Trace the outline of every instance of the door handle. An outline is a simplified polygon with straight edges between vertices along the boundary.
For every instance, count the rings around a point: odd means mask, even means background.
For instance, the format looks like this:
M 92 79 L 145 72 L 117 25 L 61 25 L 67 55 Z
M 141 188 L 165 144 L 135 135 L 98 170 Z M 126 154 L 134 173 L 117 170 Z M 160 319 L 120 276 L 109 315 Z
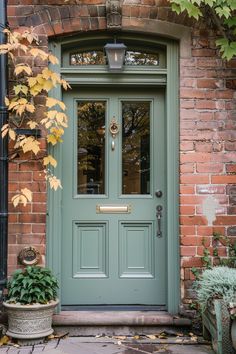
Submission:
M 161 205 L 157 205 L 156 209 L 157 225 L 157 231 L 156 236 L 160 238 L 161 236 L 162 238 L 161 223 L 162 211 L 163 207 Z

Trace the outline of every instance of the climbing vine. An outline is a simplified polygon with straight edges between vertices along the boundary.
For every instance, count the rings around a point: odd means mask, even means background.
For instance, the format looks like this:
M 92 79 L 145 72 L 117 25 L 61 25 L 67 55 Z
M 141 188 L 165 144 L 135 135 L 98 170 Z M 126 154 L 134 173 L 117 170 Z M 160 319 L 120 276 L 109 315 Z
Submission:
M 216 44 L 219 48 L 223 58 L 229 60 L 236 56 L 236 0 L 169 0 L 172 4 L 172 8 L 175 12 L 179 14 L 186 11 L 189 17 L 192 17 L 198 20 L 204 15 L 212 21 L 215 25 L 220 34 L 221 38 L 216 39 Z
M 202 239 L 203 251 L 203 256 L 201 257 L 202 263 L 204 269 L 210 269 L 216 266 L 227 266 L 232 268 L 236 268 L 236 242 L 227 236 L 221 235 L 220 233 L 214 232 L 212 240 L 212 255 L 209 248 L 206 244 L 206 239 L 204 238 Z M 193 267 L 191 270 L 194 275 L 198 280 L 200 273 L 198 268 Z M 225 255 L 221 256 L 219 250 L 223 248 L 225 251 Z
M 46 138 L 48 145 L 53 146 L 62 141 L 64 130 L 67 126 L 68 118 L 65 112 L 66 108 L 63 102 L 52 97 L 48 97 L 48 93 L 58 85 L 62 86 L 66 91 L 70 85 L 57 73 L 51 69 L 51 65 L 58 65 L 58 59 L 53 55 L 39 48 L 39 39 L 32 29 L 26 30 L 22 33 L 16 32 L 12 32 L 7 29 L 5 31 L 8 39 L 6 44 L 0 45 L 0 54 L 8 54 L 10 63 L 10 80 L 9 95 L 4 99 L 9 112 L 9 122 L 2 127 L 1 132 L 2 138 L 9 138 L 11 149 L 9 156 L 9 161 L 14 161 L 22 164 L 25 156 L 25 162 L 35 160 L 40 162 L 42 171 L 51 188 L 55 190 L 61 187 L 61 183 L 54 173 L 57 163 L 55 157 L 47 153 L 43 148 L 39 137 L 34 133 L 36 129 L 40 129 Z M 21 203 L 25 206 L 28 202 L 32 201 L 32 192 L 27 188 L 23 188 L 16 193 L 12 198 L 13 205 L 16 206 Z M 30 64 L 38 60 L 42 61 L 42 65 L 33 69 Z M 26 128 L 30 130 L 32 134 L 25 135 L 20 128 Z

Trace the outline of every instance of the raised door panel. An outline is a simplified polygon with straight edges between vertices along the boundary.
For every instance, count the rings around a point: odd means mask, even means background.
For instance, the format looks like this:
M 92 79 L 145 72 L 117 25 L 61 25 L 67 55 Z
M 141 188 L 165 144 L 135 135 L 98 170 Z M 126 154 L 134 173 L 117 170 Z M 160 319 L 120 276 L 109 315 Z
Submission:
M 122 278 L 154 278 L 154 258 L 153 235 L 153 226 L 152 222 L 142 223 L 127 223 L 121 222 L 119 229 L 119 276 Z
M 107 249 L 107 227 L 106 223 L 87 223 L 73 222 L 73 239 L 72 243 L 73 263 L 73 278 L 102 278 L 107 277 L 107 258 L 108 254 Z

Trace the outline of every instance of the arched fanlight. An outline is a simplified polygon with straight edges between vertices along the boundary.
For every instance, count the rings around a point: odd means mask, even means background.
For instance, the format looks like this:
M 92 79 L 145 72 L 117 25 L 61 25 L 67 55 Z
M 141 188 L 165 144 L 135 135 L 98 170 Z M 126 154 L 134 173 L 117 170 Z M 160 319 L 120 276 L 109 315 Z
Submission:
M 124 62 L 126 49 L 127 47 L 122 43 L 107 43 L 104 48 L 106 53 L 108 64 L 108 70 L 112 72 L 120 72 L 123 70 L 123 66 Z

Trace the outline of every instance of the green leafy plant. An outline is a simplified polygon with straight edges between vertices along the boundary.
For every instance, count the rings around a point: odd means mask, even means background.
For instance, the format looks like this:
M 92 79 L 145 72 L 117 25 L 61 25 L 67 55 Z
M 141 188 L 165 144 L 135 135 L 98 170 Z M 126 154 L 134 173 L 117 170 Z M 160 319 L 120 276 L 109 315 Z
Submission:
M 57 296 L 58 282 L 52 273 L 50 269 L 37 266 L 29 266 L 23 270 L 19 269 L 14 272 L 12 278 L 9 280 L 7 288 L 8 288 L 8 293 L 7 300 L 11 303 L 32 304 L 36 303 L 45 304 L 52 300 L 56 300 Z
M 216 266 L 211 269 L 207 269 L 200 275 L 198 280 L 196 280 L 194 285 L 196 292 L 196 298 L 197 302 L 202 310 L 204 311 L 206 307 L 208 302 L 215 299 L 223 299 L 226 303 L 235 302 L 236 286 L 236 270 L 228 267 Z
M 203 16 L 211 19 L 220 34 L 221 38 L 216 40 L 216 44 L 219 48 L 223 58 L 229 60 L 236 56 L 236 18 L 235 14 L 236 8 L 236 0 L 170 0 L 172 6 L 172 10 L 179 14 L 186 11 L 189 17 L 192 17 L 198 20 Z

